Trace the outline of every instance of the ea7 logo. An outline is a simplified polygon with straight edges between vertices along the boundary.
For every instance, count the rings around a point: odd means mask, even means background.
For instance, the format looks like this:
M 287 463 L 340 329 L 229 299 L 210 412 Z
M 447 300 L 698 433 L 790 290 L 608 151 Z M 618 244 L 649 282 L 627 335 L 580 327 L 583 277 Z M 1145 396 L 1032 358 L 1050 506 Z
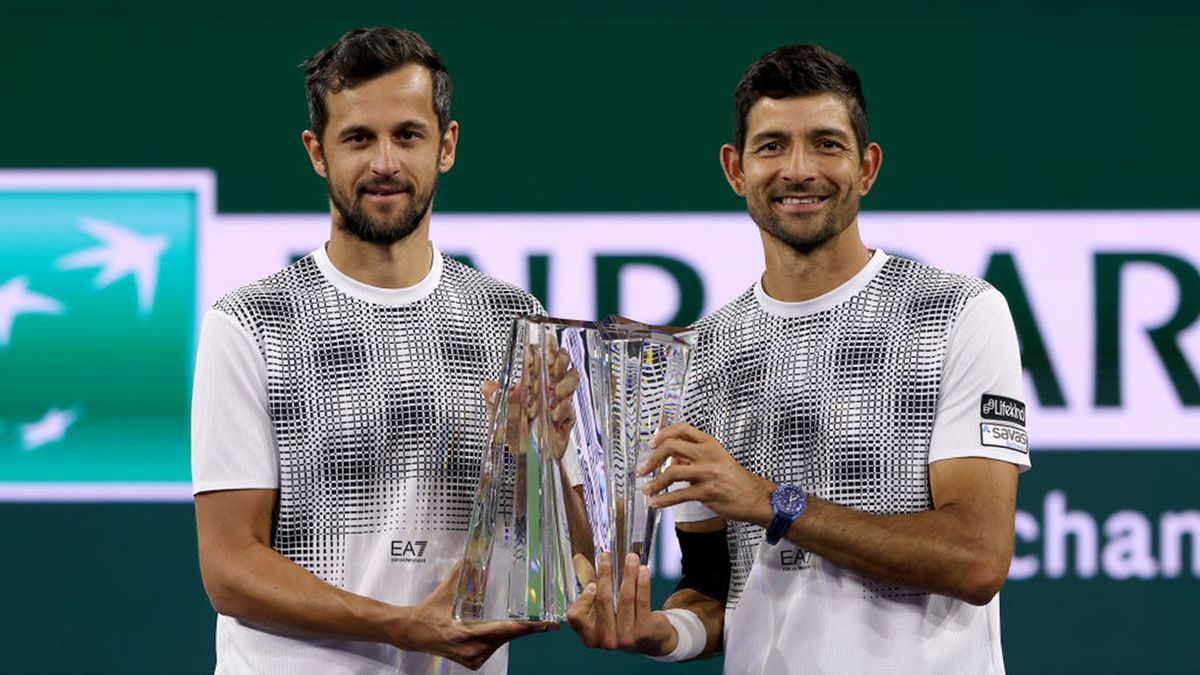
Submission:
M 398 558 L 407 557 L 412 557 L 419 558 L 423 556 L 429 541 L 403 540 L 395 540 L 391 542 L 391 555 Z
M 784 569 L 805 569 L 811 566 L 812 562 L 812 552 L 802 549 L 783 549 L 779 551 L 780 559 L 780 566 Z

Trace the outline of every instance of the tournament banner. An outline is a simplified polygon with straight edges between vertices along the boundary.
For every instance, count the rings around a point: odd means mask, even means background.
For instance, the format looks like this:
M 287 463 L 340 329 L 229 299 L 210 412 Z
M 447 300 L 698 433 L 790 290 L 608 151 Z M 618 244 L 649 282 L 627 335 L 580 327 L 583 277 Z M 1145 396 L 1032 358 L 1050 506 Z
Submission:
M 1012 578 L 1146 579 L 1200 576 L 1200 506 L 1187 479 L 1200 469 L 1200 212 L 1006 212 L 862 213 L 859 227 L 868 246 L 986 279 L 1005 293 L 1021 339 L 1032 470 L 1022 477 Z M 189 394 L 195 337 L 206 308 L 228 290 L 266 276 L 319 246 L 328 238 L 329 214 L 216 214 L 214 176 L 206 171 L 0 172 L 0 415 L 0 501 L 189 501 Z M 592 318 L 618 313 L 650 324 L 685 325 L 741 294 L 764 269 L 758 231 L 745 214 L 563 214 L 436 214 L 431 235 L 439 250 L 537 294 L 552 315 Z M 660 575 L 678 574 L 678 558 L 667 522 L 657 557 Z
M 197 236 L 206 230 L 214 202 L 214 177 L 207 171 L 0 172 L 0 501 L 176 500 L 186 498 L 189 475 L 189 409 L 198 275 Z

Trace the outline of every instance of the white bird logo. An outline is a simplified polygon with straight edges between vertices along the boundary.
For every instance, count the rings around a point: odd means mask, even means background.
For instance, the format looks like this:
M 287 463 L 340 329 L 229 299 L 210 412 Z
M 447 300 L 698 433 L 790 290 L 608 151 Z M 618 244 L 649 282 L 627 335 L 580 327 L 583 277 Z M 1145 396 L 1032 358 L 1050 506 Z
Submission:
M 164 234 L 144 236 L 126 228 L 93 218 L 80 217 L 80 228 L 105 244 L 61 257 L 57 262 L 57 268 L 64 270 L 103 266 L 95 281 L 97 288 L 103 288 L 130 274 L 134 275 L 137 287 L 140 313 L 146 315 L 153 309 L 159 265 L 159 258 L 170 242 Z
M 60 314 L 63 310 L 63 304 L 51 297 L 28 291 L 28 279 L 21 275 L 10 280 L 0 287 L 0 347 L 6 347 L 10 340 L 12 329 L 15 319 L 18 315 L 27 313 Z
M 39 421 L 21 425 L 21 434 L 25 450 L 30 451 L 44 445 L 62 440 L 68 428 L 77 421 L 78 415 L 75 411 L 55 408 L 50 408 Z

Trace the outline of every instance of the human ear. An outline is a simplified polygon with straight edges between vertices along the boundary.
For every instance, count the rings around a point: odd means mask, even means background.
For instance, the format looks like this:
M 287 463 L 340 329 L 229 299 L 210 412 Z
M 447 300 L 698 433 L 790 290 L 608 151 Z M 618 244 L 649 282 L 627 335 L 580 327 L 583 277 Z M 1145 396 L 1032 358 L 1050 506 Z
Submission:
M 720 148 L 720 162 L 727 181 L 735 193 L 744 197 L 746 193 L 744 174 L 740 155 L 734 145 L 726 144 Z
M 438 167 L 440 173 L 446 173 L 452 168 L 455 162 L 458 137 L 459 135 L 459 123 L 453 120 L 448 123 L 446 131 L 442 135 Z
M 325 164 L 325 160 L 321 144 L 315 133 L 310 130 L 305 130 L 302 134 L 302 141 L 308 154 L 314 170 L 317 174 L 323 178 L 328 178 Z
M 880 146 L 875 143 L 869 143 L 864 153 L 861 165 L 862 169 L 860 180 L 860 194 L 865 195 L 868 193 L 877 178 L 882 162 L 882 151 Z

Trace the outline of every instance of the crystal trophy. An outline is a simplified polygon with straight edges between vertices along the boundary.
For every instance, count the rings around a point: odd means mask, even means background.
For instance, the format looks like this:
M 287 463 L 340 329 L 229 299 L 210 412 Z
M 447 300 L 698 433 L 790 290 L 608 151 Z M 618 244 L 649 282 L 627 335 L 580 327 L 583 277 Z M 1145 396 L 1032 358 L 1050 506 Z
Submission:
M 658 517 L 641 489 L 654 475 L 638 476 L 635 469 L 649 454 L 648 441 L 655 431 L 680 420 L 683 389 L 695 333 L 647 326 L 618 319 L 595 323 L 525 315 L 515 320 L 489 423 L 489 433 L 453 610 L 456 620 L 506 620 L 562 621 L 582 588 L 575 576 L 574 556 L 581 555 L 595 567 L 599 554 L 613 554 L 613 587 L 598 592 L 611 592 L 615 603 L 626 553 L 638 553 L 643 565 L 649 561 Z

